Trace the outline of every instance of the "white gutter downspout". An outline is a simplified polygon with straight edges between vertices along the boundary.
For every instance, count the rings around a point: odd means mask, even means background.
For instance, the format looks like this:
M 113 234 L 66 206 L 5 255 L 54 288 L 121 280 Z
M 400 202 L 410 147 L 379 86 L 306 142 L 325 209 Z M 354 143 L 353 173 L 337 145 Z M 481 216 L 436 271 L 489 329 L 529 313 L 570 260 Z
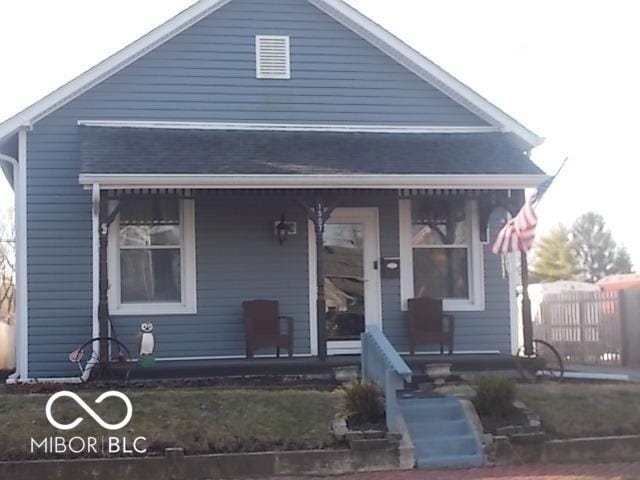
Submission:
M 100 200 L 101 194 L 100 185 L 96 183 L 92 185 L 92 338 L 98 338 L 100 335 L 99 312 L 100 290 L 99 292 L 100 272 Z M 93 353 L 90 360 L 87 363 L 81 377 L 83 382 L 89 379 L 93 367 L 97 364 L 100 353 L 100 342 L 93 342 Z
M 28 365 L 28 316 L 27 293 L 27 257 L 26 196 L 27 142 L 27 128 L 23 128 L 18 133 L 18 159 L 0 153 L 0 160 L 11 164 L 13 171 L 13 184 L 15 203 L 16 244 L 16 326 L 15 340 L 16 348 L 16 371 L 6 379 L 7 384 L 19 383 L 79 383 L 83 381 L 83 377 L 60 378 L 41 378 L 33 379 L 29 378 Z

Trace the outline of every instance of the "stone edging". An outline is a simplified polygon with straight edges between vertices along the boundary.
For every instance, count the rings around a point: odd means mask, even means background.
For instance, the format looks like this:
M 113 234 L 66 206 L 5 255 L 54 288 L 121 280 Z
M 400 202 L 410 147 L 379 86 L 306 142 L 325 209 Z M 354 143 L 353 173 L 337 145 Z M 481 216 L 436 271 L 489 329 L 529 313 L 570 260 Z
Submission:
M 396 441 L 395 448 L 378 444 L 366 449 L 315 450 L 300 451 L 203 455 L 185 456 L 182 449 L 167 449 L 164 456 L 140 458 L 62 460 L 49 460 L 14 462 L 0 462 L 0 478 L 15 480 L 32 480 L 36 478 L 71 478 L 75 480 L 96 480 L 104 478 L 126 478 L 130 480 L 189 480 L 202 478 L 229 479 L 252 477 L 269 477 L 279 475 L 334 475 L 362 471 L 373 471 L 394 470 L 410 468 L 401 460 L 401 451 Z
M 491 444 L 486 446 L 491 450 L 491 455 L 495 465 L 505 465 L 529 463 L 553 463 L 628 462 L 640 461 L 640 435 L 551 440 L 547 440 L 544 435 L 515 435 L 511 436 L 494 436 Z

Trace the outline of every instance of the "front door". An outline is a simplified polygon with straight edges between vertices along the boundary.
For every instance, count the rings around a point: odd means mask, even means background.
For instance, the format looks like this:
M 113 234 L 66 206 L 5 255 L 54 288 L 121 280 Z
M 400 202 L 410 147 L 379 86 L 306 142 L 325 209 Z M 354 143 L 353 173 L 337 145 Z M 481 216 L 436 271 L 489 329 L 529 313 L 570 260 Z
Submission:
M 376 208 L 338 208 L 332 214 L 325 228 L 323 261 L 327 315 L 327 326 L 328 354 L 338 354 L 361 353 L 360 335 L 368 324 L 381 325 L 381 298 L 380 293 L 378 213 Z

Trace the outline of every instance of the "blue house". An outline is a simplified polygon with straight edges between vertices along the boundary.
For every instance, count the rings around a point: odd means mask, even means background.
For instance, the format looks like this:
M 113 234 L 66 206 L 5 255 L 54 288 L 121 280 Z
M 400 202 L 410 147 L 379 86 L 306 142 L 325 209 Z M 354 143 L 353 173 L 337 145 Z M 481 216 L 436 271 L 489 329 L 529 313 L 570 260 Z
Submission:
M 444 310 L 455 315 L 454 355 L 511 353 L 517 343 L 515 281 L 487 247 L 508 212 L 521 205 L 524 189 L 537 186 L 548 177 L 530 160 L 530 152 L 542 140 L 511 117 L 341 0 L 203 0 L 0 125 L 0 150 L 4 171 L 16 191 L 18 247 L 17 374 L 18 379 L 71 378 L 79 374 L 68 353 L 101 334 L 118 338 L 137 356 L 136 340 L 142 322 L 153 322 L 157 362 L 244 358 L 247 352 L 242 303 L 256 298 L 278 301 L 280 313 L 293 318 L 293 355 L 302 357 L 360 353 L 359 336 L 365 325 L 379 325 L 399 353 L 408 354 L 407 299 L 422 296 L 443 299 Z M 425 345 L 418 352 L 429 353 L 437 346 Z M 262 349 L 257 355 L 274 355 L 274 349 Z

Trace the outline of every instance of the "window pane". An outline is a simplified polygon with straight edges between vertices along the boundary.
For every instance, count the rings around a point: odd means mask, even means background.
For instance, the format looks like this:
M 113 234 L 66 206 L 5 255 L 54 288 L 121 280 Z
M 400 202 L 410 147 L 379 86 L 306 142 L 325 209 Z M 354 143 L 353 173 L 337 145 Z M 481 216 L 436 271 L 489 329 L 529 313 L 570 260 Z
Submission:
M 468 232 L 465 201 L 461 199 L 438 199 L 428 198 L 423 200 L 412 200 L 412 237 L 414 246 L 427 245 L 466 245 L 468 240 Z
M 128 246 L 141 247 L 157 245 L 164 245 L 179 246 L 181 238 L 180 223 L 179 200 L 175 198 L 143 198 L 135 200 L 126 200 L 122 202 L 120 216 L 120 240 L 122 246 Z
M 180 246 L 181 242 L 181 234 L 179 225 L 136 226 L 134 225 L 120 226 L 120 238 L 121 246 L 143 247 L 148 246 Z
M 447 298 L 469 298 L 468 268 L 467 264 L 468 260 L 467 249 L 457 248 L 440 249 L 436 248 L 418 248 L 413 250 L 414 276 L 414 293 L 416 297 Z
M 365 322 L 364 251 L 363 239 L 364 229 L 362 224 L 352 223 L 344 224 L 327 224 L 324 235 L 324 251 L 323 262 L 325 277 L 325 288 L 327 319 L 327 331 L 329 340 L 358 340 L 364 329 Z
M 128 303 L 166 302 L 177 303 L 181 302 L 181 284 L 180 249 L 141 250 L 121 250 L 121 303 Z

